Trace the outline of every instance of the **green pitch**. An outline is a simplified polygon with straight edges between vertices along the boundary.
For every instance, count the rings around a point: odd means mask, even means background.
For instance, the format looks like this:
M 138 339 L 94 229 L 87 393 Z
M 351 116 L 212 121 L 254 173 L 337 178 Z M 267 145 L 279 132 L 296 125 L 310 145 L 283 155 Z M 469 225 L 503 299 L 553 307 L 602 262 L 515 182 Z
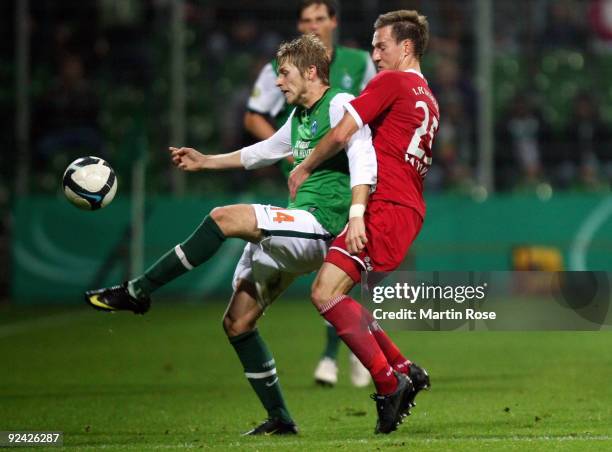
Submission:
M 413 414 L 393 435 L 374 436 L 375 408 L 367 390 L 353 389 L 348 382 L 346 348 L 340 354 L 340 384 L 334 389 L 315 388 L 311 375 L 323 342 L 322 322 L 308 302 L 280 302 L 267 313 L 259 327 L 275 354 L 282 385 L 292 413 L 302 432 L 298 437 L 245 438 L 239 435 L 265 417 L 221 328 L 222 304 L 195 305 L 163 303 L 154 305 L 152 311 L 143 317 L 123 313 L 108 314 L 81 309 L 0 309 L 0 430 L 57 430 L 65 432 L 65 446 L 77 450 L 131 450 L 196 448 L 226 450 L 366 450 L 408 448 L 415 450 L 612 450 L 612 333 L 502 333 L 498 332 L 458 333 L 391 333 L 408 357 L 429 369 L 433 390 L 419 396 Z

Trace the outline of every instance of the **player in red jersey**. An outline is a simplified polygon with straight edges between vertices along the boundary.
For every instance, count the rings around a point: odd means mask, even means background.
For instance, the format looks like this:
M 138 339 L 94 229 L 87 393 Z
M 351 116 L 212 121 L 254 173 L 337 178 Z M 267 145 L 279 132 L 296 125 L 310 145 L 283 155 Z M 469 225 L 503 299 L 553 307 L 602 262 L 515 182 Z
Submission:
M 403 415 L 407 414 L 417 393 L 429 386 L 429 378 L 426 371 L 407 360 L 366 309 L 346 294 L 360 281 L 362 271 L 388 272 L 397 269 L 420 230 L 425 213 L 425 205 L 422 194 L 424 177 L 432 161 L 431 147 L 439 122 L 438 104 L 420 70 L 420 61 L 428 42 L 428 24 L 426 18 L 415 11 L 401 10 L 382 14 L 374 24 L 373 59 L 380 73 L 367 84 L 361 95 L 345 105 L 346 112 L 338 125 L 327 134 L 309 156 L 292 173 L 289 179 L 291 196 L 316 167 L 341 149 L 353 133 L 366 124 L 371 127 L 378 168 L 378 184 L 371 197 L 367 189 L 354 193 L 347 229 L 334 241 L 313 285 L 311 298 L 321 315 L 336 328 L 339 335 L 370 372 L 375 383 L 378 417 L 376 433 L 388 433 L 395 430 Z

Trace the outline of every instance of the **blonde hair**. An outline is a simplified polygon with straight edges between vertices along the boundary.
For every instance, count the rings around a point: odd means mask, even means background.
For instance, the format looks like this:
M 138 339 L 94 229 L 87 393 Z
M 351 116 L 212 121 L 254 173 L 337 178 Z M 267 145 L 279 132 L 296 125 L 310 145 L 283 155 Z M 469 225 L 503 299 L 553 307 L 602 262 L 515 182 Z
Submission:
M 286 62 L 290 63 L 296 66 L 300 73 L 304 74 L 311 65 L 316 67 L 318 77 L 324 85 L 329 85 L 329 68 L 330 62 L 325 47 L 319 38 L 311 34 L 306 34 L 289 42 L 282 43 L 276 55 L 277 61 L 279 66 Z

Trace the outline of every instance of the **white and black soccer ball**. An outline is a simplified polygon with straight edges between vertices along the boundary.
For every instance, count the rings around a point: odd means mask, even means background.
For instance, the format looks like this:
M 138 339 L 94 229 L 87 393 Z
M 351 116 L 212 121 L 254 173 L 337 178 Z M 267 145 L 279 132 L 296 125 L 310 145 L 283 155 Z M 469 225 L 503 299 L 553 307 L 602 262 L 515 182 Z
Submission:
M 63 176 L 63 186 L 64 194 L 71 203 L 77 207 L 86 210 L 96 210 L 104 207 L 112 201 L 116 193 L 117 187 L 117 180 L 114 171 L 106 161 L 97 157 L 90 156 L 80 158 L 72 162 L 67 168 Z

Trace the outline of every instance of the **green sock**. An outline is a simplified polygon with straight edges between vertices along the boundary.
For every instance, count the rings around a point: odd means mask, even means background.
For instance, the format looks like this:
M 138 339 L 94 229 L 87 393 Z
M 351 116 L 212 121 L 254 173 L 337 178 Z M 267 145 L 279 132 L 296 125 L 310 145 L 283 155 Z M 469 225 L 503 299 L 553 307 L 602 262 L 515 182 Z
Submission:
M 193 233 L 182 243 L 170 250 L 145 271 L 143 275 L 129 282 L 128 287 L 132 295 L 138 297 L 147 296 L 157 289 L 211 258 L 221 246 L 226 237 L 213 219 L 208 214 L 203 221 Z
M 244 368 L 245 374 L 268 414 L 269 418 L 279 418 L 283 421 L 289 423 L 293 422 L 285 403 L 276 371 L 274 358 L 256 329 L 228 339 L 234 348 Z
M 334 327 L 326 322 L 326 345 L 323 353 L 323 357 L 328 357 L 336 361 L 338 353 L 340 342 L 341 341 Z

